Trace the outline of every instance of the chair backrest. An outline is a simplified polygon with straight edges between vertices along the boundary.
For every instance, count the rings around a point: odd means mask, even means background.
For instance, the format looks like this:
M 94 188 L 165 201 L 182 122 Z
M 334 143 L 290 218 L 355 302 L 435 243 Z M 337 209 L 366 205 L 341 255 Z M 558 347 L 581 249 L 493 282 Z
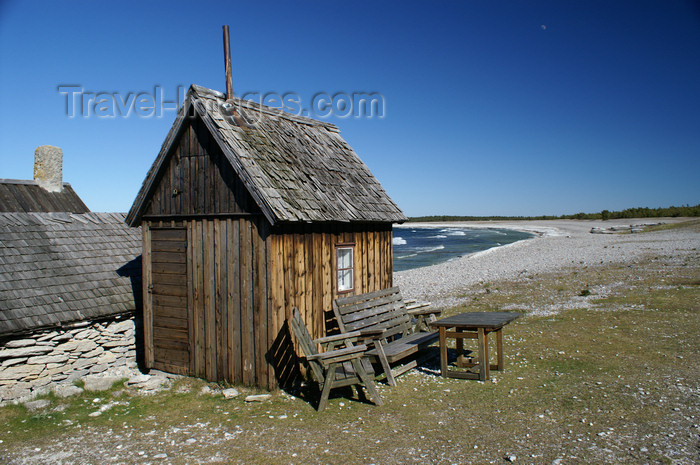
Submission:
M 412 330 L 410 317 L 407 313 L 400 291 L 398 287 L 391 288 L 369 293 L 336 299 L 333 303 L 333 309 L 341 331 L 348 332 L 370 329 L 381 329 L 385 331 L 385 335 L 388 339 L 396 336 L 409 334 Z
M 301 348 L 305 356 L 307 357 L 318 354 L 318 351 L 304 322 L 300 314 L 299 310 L 295 307 L 290 321 L 290 325 Z M 309 364 L 311 368 L 316 381 L 322 382 L 324 378 L 323 368 L 317 360 L 308 360 Z

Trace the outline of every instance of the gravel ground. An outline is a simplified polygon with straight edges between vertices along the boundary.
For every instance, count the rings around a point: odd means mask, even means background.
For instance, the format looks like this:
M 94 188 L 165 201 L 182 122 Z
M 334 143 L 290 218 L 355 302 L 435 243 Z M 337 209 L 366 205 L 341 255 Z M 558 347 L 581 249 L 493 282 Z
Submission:
M 457 227 L 514 229 L 536 233 L 536 237 L 469 255 L 437 265 L 394 273 L 394 284 L 402 288 L 403 297 L 431 301 L 438 309 L 462 304 L 469 299 L 461 295 L 472 285 L 501 280 L 517 280 L 536 273 L 560 271 L 568 268 L 616 263 L 632 263 L 652 254 L 673 256 L 682 259 L 700 249 L 700 228 L 683 228 L 633 234 L 591 234 L 591 228 L 605 228 L 663 222 L 668 224 L 683 221 L 682 219 L 662 219 L 632 220 L 627 219 L 602 221 L 578 220 L 553 220 L 510 222 L 492 222 L 412 223 L 398 227 Z

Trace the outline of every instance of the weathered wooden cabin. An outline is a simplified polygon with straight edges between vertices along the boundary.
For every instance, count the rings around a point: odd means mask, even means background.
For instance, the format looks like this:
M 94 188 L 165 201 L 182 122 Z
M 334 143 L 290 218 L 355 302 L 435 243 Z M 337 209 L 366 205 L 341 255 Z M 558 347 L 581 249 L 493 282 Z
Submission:
M 332 314 L 332 300 L 341 295 L 383 289 L 392 286 L 392 223 L 405 221 L 405 216 L 332 124 L 294 115 L 245 100 L 225 97 L 222 93 L 193 85 L 125 221 L 131 226 L 143 226 L 144 341 L 147 366 L 166 371 L 269 388 L 275 387 L 284 375 L 284 322 L 295 306 L 299 308 L 314 338 L 326 332 L 326 318 Z

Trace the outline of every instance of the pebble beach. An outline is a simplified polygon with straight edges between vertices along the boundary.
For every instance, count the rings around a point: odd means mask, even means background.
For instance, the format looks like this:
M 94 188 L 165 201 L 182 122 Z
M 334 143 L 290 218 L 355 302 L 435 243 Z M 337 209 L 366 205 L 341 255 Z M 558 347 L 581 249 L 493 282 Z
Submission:
M 700 227 L 672 229 L 630 234 L 591 234 L 593 228 L 606 228 L 659 223 L 673 224 L 688 219 L 663 218 L 635 220 L 628 219 L 603 221 L 587 220 L 551 220 L 504 222 L 499 221 L 432 223 L 412 223 L 396 227 L 444 227 L 513 229 L 534 233 L 535 237 L 500 247 L 496 247 L 436 265 L 418 268 L 394 273 L 394 284 L 400 287 L 405 298 L 431 301 L 438 309 L 462 304 L 467 298 L 458 296 L 471 286 L 480 283 L 523 279 L 528 275 L 618 263 L 634 263 L 651 255 L 674 256 L 681 260 L 691 255 L 697 256 L 700 245 Z

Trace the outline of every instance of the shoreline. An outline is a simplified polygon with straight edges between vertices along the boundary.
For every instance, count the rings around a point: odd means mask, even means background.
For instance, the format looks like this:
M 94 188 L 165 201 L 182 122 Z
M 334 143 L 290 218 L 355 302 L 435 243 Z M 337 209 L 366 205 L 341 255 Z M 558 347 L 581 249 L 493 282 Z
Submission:
M 450 222 L 430 223 L 412 223 L 396 225 L 396 229 L 418 227 L 440 228 L 451 227 L 486 229 L 512 229 L 536 234 L 534 237 L 491 248 L 438 264 L 394 273 L 394 284 L 400 287 L 405 298 L 431 301 L 438 309 L 462 304 L 469 300 L 469 288 L 476 284 L 504 280 L 521 280 L 539 273 L 550 273 L 580 267 L 589 267 L 617 263 L 633 263 L 648 255 L 659 255 L 685 257 L 689 254 L 697 255 L 700 247 L 700 227 L 693 227 L 632 234 L 591 234 L 590 229 L 597 227 L 627 226 L 634 224 L 661 222 L 668 224 L 687 221 L 687 218 L 654 218 L 650 219 L 587 220 L 547 220 Z
M 511 222 L 483 221 L 457 221 L 455 222 L 424 222 L 406 223 L 394 225 L 394 229 L 428 228 L 432 229 L 455 228 L 481 229 L 500 230 L 512 230 L 534 234 L 538 236 L 547 235 L 561 235 L 560 231 L 556 228 L 539 225 L 532 225 L 529 221 L 527 225 L 521 225 Z

